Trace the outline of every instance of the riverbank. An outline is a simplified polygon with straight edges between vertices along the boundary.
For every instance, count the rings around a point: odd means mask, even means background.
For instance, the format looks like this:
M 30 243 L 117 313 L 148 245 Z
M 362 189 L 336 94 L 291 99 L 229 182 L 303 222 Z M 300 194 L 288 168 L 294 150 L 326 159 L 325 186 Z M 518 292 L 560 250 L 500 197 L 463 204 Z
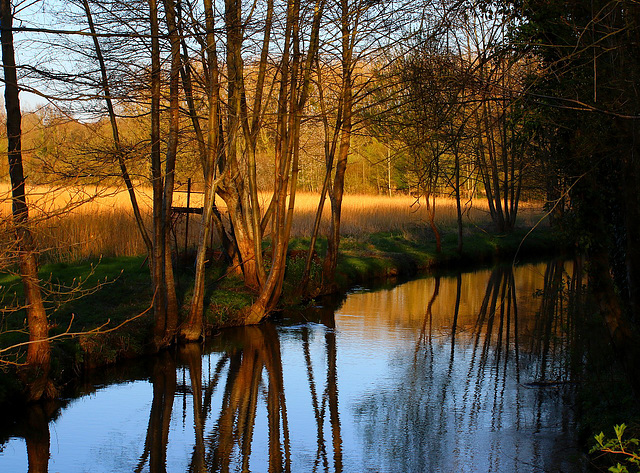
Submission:
M 204 465 L 210 470 L 237 470 L 244 464 L 247 470 L 265 472 L 270 468 L 306 472 L 316 457 L 320 469 L 331 471 L 445 471 L 486 472 L 492 464 L 505 473 L 531 464 L 541 471 L 586 472 L 570 467 L 582 451 L 576 440 L 574 402 L 580 371 L 567 363 L 574 341 L 579 341 L 578 318 L 567 319 L 566 305 L 549 303 L 560 299 L 552 286 L 553 274 L 573 275 L 573 264 L 558 257 L 512 268 L 505 265 L 462 273 L 459 279 L 453 270 L 442 275 L 414 278 L 402 284 L 375 283 L 332 298 L 317 300 L 312 307 L 280 314 L 258 326 L 229 328 L 205 343 L 174 347 L 159 354 L 90 372 L 51 415 L 46 411 L 39 431 L 32 426 L 40 405 L 30 406 L 0 440 L 5 450 L 0 456 L 0 471 L 27 471 L 27 451 L 50 431 L 50 449 L 41 448 L 54 471 L 130 471 L 152 458 L 166 460 L 166 471 L 188 471 L 191 465 Z M 482 301 L 500 296 L 505 287 L 514 297 L 501 299 L 494 311 Z M 460 446 L 460 452 L 442 447 L 453 444 Z M 400 447 L 394 451 L 384 447 L 392 442 Z M 335 469 L 335 451 L 341 455 Z M 144 442 L 152 437 L 166 441 Z
M 50 296 L 49 309 L 51 324 L 50 334 L 60 338 L 53 343 L 52 375 L 60 387 L 84 371 L 148 353 L 152 322 L 151 305 L 152 296 L 147 265 L 144 257 L 122 257 L 72 264 L 49 264 L 41 269 L 40 275 Z M 441 269 L 465 269 L 494 262 L 558 253 L 564 250 L 564 245 L 558 236 L 545 227 L 524 237 L 528 230 L 518 230 L 511 235 L 497 236 L 481 231 L 466 236 L 462 254 L 456 252 L 457 240 L 455 235 L 444 235 L 442 253 L 435 252 L 435 242 L 417 235 L 399 233 L 378 233 L 362 237 L 343 237 L 336 280 L 339 290 L 344 291 L 357 284 L 390 277 L 408 277 L 428 270 Z M 234 314 L 252 302 L 254 294 L 246 290 L 238 277 L 225 276 L 225 266 L 214 262 L 207 271 L 206 321 L 208 334 L 234 323 Z M 304 239 L 296 239 L 291 244 L 283 301 L 284 305 L 300 304 L 295 289 L 304 265 L 305 251 L 309 243 Z M 2 347 L 25 341 L 25 333 L 17 331 L 25 316 L 17 312 L 3 318 Z M 0 375 L 0 404 L 16 400 L 21 389 L 14 368 L 6 367 Z M 188 303 L 192 283 L 191 264 L 182 264 L 177 272 L 177 288 L 179 300 Z M 16 276 L 2 276 L 0 285 L 10 290 L 4 292 L 17 300 L 21 298 L 19 281 Z M 320 261 L 315 261 L 313 273 L 318 277 L 320 269 Z M 321 244 L 318 253 L 324 252 Z

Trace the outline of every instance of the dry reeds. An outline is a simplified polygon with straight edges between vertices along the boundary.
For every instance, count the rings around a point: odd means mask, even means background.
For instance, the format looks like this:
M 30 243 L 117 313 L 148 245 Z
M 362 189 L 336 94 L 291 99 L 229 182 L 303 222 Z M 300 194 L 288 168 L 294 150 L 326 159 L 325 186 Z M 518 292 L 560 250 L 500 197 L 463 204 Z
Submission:
M 380 195 L 346 194 L 343 201 L 341 229 L 342 233 L 348 235 L 361 235 L 379 232 L 404 231 L 419 226 L 425 228 L 428 224 L 428 216 L 425 202 L 406 195 L 398 195 L 391 197 Z M 310 234 L 319 200 L 319 196 L 314 194 L 299 194 L 296 199 L 296 210 L 292 232 L 294 236 L 305 236 Z M 467 226 L 488 227 L 491 223 L 488 206 L 485 200 L 476 200 L 465 203 L 463 211 L 463 224 Z M 457 227 L 457 218 L 456 203 L 454 199 L 440 196 L 436 201 L 436 224 L 445 231 Z M 541 204 L 521 203 L 519 221 L 521 225 L 531 226 L 539 219 L 542 213 Z M 328 227 L 330 214 L 329 201 L 327 200 L 323 217 L 324 228 Z
M 50 261 L 72 261 L 104 255 L 117 256 L 130 256 L 144 254 L 146 250 L 137 228 L 126 190 L 108 187 L 88 187 L 58 188 L 30 187 L 27 191 L 34 231 L 41 253 Z M 344 235 L 360 236 L 375 232 L 404 231 L 427 227 L 427 210 L 425 204 L 409 196 L 344 195 L 341 230 Z M 318 194 L 300 193 L 296 197 L 296 208 L 292 230 L 292 237 L 310 236 L 319 199 Z M 456 227 L 456 211 L 455 200 L 448 198 L 437 198 L 436 203 L 436 222 L 445 231 Z M 465 206 L 464 224 L 469 227 L 491 225 L 486 202 L 477 200 Z M 540 205 L 521 204 L 519 221 L 524 225 L 533 225 L 541 214 Z M 151 189 L 142 187 L 137 192 L 140 207 L 149 229 L 151 224 Z M 185 244 L 186 216 L 182 214 L 174 217 L 174 242 L 181 250 Z M 7 184 L 0 188 L 0 215 L 2 219 L 10 218 L 10 190 Z M 199 233 L 200 215 L 189 215 L 189 246 L 195 246 Z M 174 199 L 174 206 L 186 206 L 187 196 L 185 192 L 176 192 Z M 202 194 L 193 192 L 190 196 L 190 207 L 202 206 Z M 330 204 L 326 201 L 323 218 L 323 231 L 329 226 Z M 226 211 L 222 201 L 218 199 L 218 207 L 223 216 Z M 263 193 L 261 199 L 266 206 L 271 194 Z

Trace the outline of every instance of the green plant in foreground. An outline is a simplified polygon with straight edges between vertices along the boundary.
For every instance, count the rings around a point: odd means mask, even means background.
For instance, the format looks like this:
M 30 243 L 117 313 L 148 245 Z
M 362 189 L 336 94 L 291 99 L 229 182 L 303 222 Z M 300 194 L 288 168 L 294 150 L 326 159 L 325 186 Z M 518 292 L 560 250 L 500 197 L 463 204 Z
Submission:
M 603 431 L 594 437 L 597 443 L 590 451 L 590 453 L 599 452 L 610 455 L 614 458 L 622 458 L 629 466 L 633 465 L 633 472 L 640 472 L 640 455 L 638 449 L 640 442 L 637 438 L 622 439 L 626 426 L 625 424 L 614 425 L 615 438 L 605 438 Z M 609 471 L 613 473 L 630 473 L 630 470 L 624 465 L 619 462 L 614 466 L 610 467 Z

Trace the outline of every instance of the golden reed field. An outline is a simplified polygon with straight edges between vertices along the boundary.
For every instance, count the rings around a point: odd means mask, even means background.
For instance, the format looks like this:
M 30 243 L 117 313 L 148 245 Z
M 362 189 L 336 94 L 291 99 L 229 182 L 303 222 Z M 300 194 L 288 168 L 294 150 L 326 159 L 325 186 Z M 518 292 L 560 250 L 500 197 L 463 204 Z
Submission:
M 88 186 L 56 188 L 37 186 L 27 188 L 30 213 L 40 249 L 45 253 L 49 261 L 70 261 L 99 256 L 128 256 L 144 254 L 145 248 L 136 226 L 127 192 L 121 188 Z M 373 232 L 400 231 L 410 233 L 416 229 L 428 227 L 427 212 L 423 201 L 417 204 L 415 199 L 407 195 L 387 196 L 346 194 L 344 198 L 341 228 L 343 235 L 359 236 Z M 319 198 L 317 194 L 297 193 L 292 233 L 296 238 L 310 235 Z M 436 221 L 442 229 L 453 228 L 456 224 L 455 200 L 443 197 L 437 200 Z M 464 218 L 466 227 L 490 225 L 486 201 L 474 200 L 472 205 L 467 203 L 467 211 Z M 542 214 L 540 204 L 522 203 L 520 209 L 520 225 L 533 225 Z M 3 183 L 0 187 L 0 214 L 5 224 L 10 217 L 10 186 Z M 140 207 L 149 225 L 151 213 L 151 189 L 142 187 L 137 190 Z M 178 215 L 174 224 L 175 241 L 180 249 L 184 248 L 185 215 Z M 189 216 L 189 244 L 194 246 L 198 235 L 200 215 Z M 186 187 L 175 193 L 173 206 L 186 206 Z M 202 194 L 192 193 L 190 199 L 192 207 L 202 206 Z M 325 204 L 323 225 L 327 226 L 330 210 L 328 199 Z M 217 198 L 218 209 L 224 214 L 224 202 Z M 271 194 L 263 193 L 260 198 L 267 204 Z

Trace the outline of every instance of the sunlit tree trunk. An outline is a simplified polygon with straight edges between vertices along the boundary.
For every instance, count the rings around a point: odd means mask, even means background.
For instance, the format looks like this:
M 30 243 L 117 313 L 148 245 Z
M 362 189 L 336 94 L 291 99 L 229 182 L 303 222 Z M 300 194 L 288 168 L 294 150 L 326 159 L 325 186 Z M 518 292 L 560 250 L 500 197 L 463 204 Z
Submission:
M 162 206 L 164 234 L 164 248 L 165 252 L 164 265 L 164 274 L 166 289 L 166 297 L 167 309 L 163 344 L 168 345 L 174 341 L 176 334 L 179 310 L 172 262 L 171 239 L 171 217 L 175 177 L 175 170 L 177 155 L 180 120 L 179 86 L 181 65 L 180 48 L 180 41 L 176 21 L 176 0 L 164 0 L 165 15 L 171 47 L 171 62 L 169 92 L 169 126 L 165 164 L 164 183 Z
M 205 9 L 206 35 L 205 52 L 208 72 L 207 83 L 208 112 L 207 123 L 207 143 L 204 139 L 192 99 L 190 105 L 192 120 L 198 139 L 205 183 L 205 195 L 201 230 L 196 259 L 194 289 L 188 316 L 181 328 L 180 335 L 184 340 L 195 341 L 204 335 L 203 328 L 205 285 L 205 272 L 206 252 L 214 216 L 214 197 L 217 190 L 219 181 L 215 180 L 216 172 L 219 166 L 220 158 L 221 139 L 219 125 L 219 105 L 220 101 L 219 92 L 219 75 L 214 32 L 214 24 L 213 9 L 211 0 L 205 0 L 204 5 Z M 189 65 L 185 64 L 184 68 L 188 71 Z M 188 72 L 185 77 L 189 76 Z
M 328 237 L 327 252 L 323 265 L 323 286 L 326 291 L 334 291 L 335 279 L 335 273 L 337 265 L 340 236 L 341 213 L 344 190 L 344 183 L 348 157 L 351 141 L 353 102 L 352 62 L 353 53 L 354 31 L 351 22 L 355 20 L 351 17 L 359 15 L 357 11 L 353 11 L 348 0 L 341 0 L 340 4 L 341 22 L 342 83 L 341 92 L 342 119 L 340 125 L 340 143 L 336 163 L 336 167 L 333 184 L 330 195 L 332 213 Z
M 429 226 L 434 234 L 436 241 L 436 252 L 439 253 L 442 251 L 441 234 L 439 229 L 435 221 L 436 211 L 436 197 L 434 192 L 427 192 L 425 196 L 425 201 L 427 210 L 427 214 L 429 222 Z
M 285 53 L 282 61 L 278 110 L 278 126 L 279 134 L 275 149 L 276 163 L 275 190 L 274 233 L 272 240 L 272 261 L 268 276 L 257 299 L 243 315 L 246 323 L 257 323 L 273 309 L 281 296 L 286 264 L 286 254 L 292 226 L 299 168 L 299 147 L 301 114 L 307 101 L 311 75 L 319 46 L 320 24 L 325 0 L 316 0 L 306 60 L 302 64 L 302 55 L 300 51 L 301 41 L 299 28 L 300 18 L 300 1 L 296 0 L 288 4 L 285 44 Z M 291 60 L 288 53 L 291 48 Z
M 511 58 L 502 58 L 502 64 L 498 67 L 491 66 L 491 59 L 482 57 L 479 78 L 481 90 L 476 93 L 481 106 L 474 111 L 477 136 L 476 154 L 478 167 L 484 188 L 491 218 L 498 232 L 511 232 L 515 226 L 522 185 L 523 175 L 527 150 L 525 145 L 518 149 L 516 145 L 517 124 L 510 123 L 514 99 Z
M 241 131 L 242 123 L 241 116 L 244 85 L 242 52 L 244 28 L 242 24 L 241 11 L 242 6 L 240 0 L 225 0 L 226 63 L 228 83 L 227 87 L 226 134 L 226 170 L 223 185 L 219 193 L 226 202 L 233 228 L 233 235 L 239 259 L 240 266 L 234 269 L 242 274 L 246 285 L 258 291 L 264 281 L 264 270 L 259 263 L 261 259 L 261 249 L 258 255 L 256 251 L 261 245 L 261 234 L 255 234 L 253 211 L 260 211 L 251 207 L 251 171 L 243 168 Z
M 262 246 L 263 232 L 261 222 L 260 207 L 258 199 L 258 190 L 256 166 L 256 151 L 258 135 L 261 129 L 263 108 L 263 91 L 265 83 L 267 65 L 269 57 L 269 50 L 274 7 L 273 0 L 268 0 L 265 22 L 263 40 L 257 75 L 253 111 L 250 117 L 247 107 L 247 101 L 244 80 L 240 80 L 240 107 L 241 123 L 244 137 L 247 160 L 248 206 L 247 225 L 251 230 L 253 237 L 255 263 L 256 267 L 256 276 L 261 287 L 264 283 L 266 278 L 263 259 Z
M 457 252 L 461 255 L 463 247 L 463 232 L 462 215 L 461 200 L 460 177 L 460 156 L 456 144 L 455 146 L 454 157 L 455 161 L 454 172 L 454 190 L 456 202 L 457 228 L 458 241 L 457 246 Z
M 48 321 L 41 294 L 33 237 L 29 227 L 29 219 L 25 188 L 25 180 L 22 161 L 21 128 L 21 117 L 12 27 L 13 23 L 13 12 L 10 0 L 0 0 L 0 13 L 3 69 L 4 75 L 8 162 L 12 191 L 12 209 L 21 280 L 24 288 L 30 344 L 27 350 L 27 365 L 26 378 L 29 400 L 37 400 L 53 394 L 53 388 L 49 379 L 50 363 L 50 344 L 48 340 Z
M 159 32 L 158 9 L 156 0 L 148 0 L 150 12 L 151 40 L 151 108 L 150 112 L 151 126 L 151 165 L 153 196 L 153 252 L 151 260 L 151 269 L 154 291 L 154 343 L 157 349 L 165 345 L 167 313 L 167 287 L 165 277 L 166 240 L 165 217 L 163 210 L 164 179 L 162 173 L 160 130 L 160 110 L 161 76 Z
M 308 291 L 308 286 L 312 264 L 315 252 L 315 248 L 320 228 L 326 197 L 330 187 L 338 138 L 339 136 L 340 123 L 342 119 L 342 107 L 339 105 L 336 118 L 336 123 L 333 134 L 330 133 L 330 126 L 328 120 L 328 114 L 325 102 L 323 90 L 323 83 L 320 62 L 316 60 L 316 66 L 318 90 L 318 99 L 320 107 L 321 118 L 323 122 L 324 138 L 325 173 L 320 194 L 319 202 L 316 212 L 304 269 L 299 290 L 300 294 L 306 296 Z
M 161 348 L 171 343 L 175 335 L 177 325 L 178 307 L 172 263 L 170 240 L 170 218 L 173 190 L 175 161 L 177 152 L 179 115 L 178 100 L 178 77 L 180 65 L 179 54 L 179 41 L 175 23 L 175 2 L 166 2 L 165 11 L 171 46 L 171 61 L 169 111 L 170 115 L 165 174 L 162 173 L 160 125 L 160 111 L 161 77 L 158 9 L 157 0 L 148 0 L 151 36 L 151 108 L 150 112 L 151 130 L 151 165 L 153 196 L 153 228 L 151 238 L 144 224 L 137 200 L 133 183 L 125 162 L 125 154 L 122 145 L 105 62 L 88 0 L 82 2 L 91 33 L 101 76 L 101 86 L 108 112 L 115 151 L 121 174 L 127 188 L 138 228 L 149 253 L 150 269 L 154 291 L 154 337 L 153 342 L 156 348 Z

